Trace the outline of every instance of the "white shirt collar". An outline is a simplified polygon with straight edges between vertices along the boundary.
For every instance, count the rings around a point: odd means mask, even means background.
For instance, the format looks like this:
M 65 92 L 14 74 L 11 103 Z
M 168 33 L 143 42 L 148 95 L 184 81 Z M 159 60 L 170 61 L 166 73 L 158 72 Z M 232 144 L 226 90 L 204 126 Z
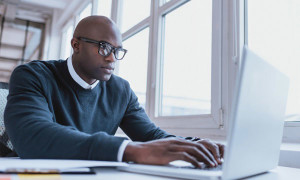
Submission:
M 72 56 L 70 56 L 67 60 L 67 64 L 69 72 L 74 81 L 78 83 L 79 85 L 85 89 L 93 89 L 99 82 L 99 80 L 96 81 L 91 85 L 85 82 L 76 72 L 73 66 L 72 60 Z

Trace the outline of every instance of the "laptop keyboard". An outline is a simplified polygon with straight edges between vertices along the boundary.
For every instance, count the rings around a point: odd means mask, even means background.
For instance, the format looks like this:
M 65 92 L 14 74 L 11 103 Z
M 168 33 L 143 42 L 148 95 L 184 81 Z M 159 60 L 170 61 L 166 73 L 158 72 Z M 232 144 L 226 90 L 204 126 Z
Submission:
M 206 167 L 202 169 L 204 170 L 214 171 L 218 171 L 222 170 L 222 165 L 222 164 L 215 167 Z
M 201 168 L 196 168 L 192 165 L 186 166 L 170 165 L 168 166 L 178 168 L 182 169 L 180 168 L 188 169 L 192 169 L 203 170 L 214 171 L 218 171 L 222 170 L 222 165 L 222 164 L 215 167 L 207 167 L 203 168 L 199 169 Z

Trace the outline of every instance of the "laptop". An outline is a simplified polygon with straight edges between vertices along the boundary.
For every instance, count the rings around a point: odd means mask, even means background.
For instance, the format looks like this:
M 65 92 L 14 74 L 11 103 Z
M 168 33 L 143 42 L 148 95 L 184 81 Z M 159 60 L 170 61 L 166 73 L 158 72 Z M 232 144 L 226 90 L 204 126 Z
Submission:
M 232 113 L 230 114 L 229 129 L 227 139 L 227 143 L 225 151 L 224 162 L 220 170 L 206 170 L 191 168 L 180 168 L 172 166 L 141 165 L 137 164 L 130 164 L 126 167 L 120 167 L 119 169 L 125 171 L 156 175 L 178 178 L 197 179 L 234 179 L 243 178 L 263 173 L 276 167 L 278 163 L 282 138 L 288 92 L 289 80 L 285 75 L 269 64 L 246 47 L 244 47 L 240 71 L 237 80 L 232 107 Z

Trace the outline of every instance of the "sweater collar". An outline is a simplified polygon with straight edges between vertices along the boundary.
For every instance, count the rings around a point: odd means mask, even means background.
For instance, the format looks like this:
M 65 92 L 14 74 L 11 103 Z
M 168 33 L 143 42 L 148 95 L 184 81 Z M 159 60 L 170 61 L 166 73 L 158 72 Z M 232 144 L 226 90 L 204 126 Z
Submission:
M 96 81 L 91 85 L 85 82 L 76 72 L 73 66 L 72 60 L 72 56 L 70 56 L 67 60 L 67 64 L 69 72 L 74 81 L 79 84 L 79 85 L 85 89 L 93 89 L 99 82 L 99 80 Z

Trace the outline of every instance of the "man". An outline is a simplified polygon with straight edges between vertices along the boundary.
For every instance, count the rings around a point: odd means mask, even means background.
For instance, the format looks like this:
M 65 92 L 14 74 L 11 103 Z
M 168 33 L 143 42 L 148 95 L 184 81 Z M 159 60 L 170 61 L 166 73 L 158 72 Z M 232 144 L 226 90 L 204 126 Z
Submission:
M 73 50 L 73 55 L 65 61 L 35 61 L 17 67 L 12 74 L 10 81 L 9 95 L 4 117 L 8 134 L 17 153 L 22 158 L 44 158 L 81 159 L 119 161 L 132 161 L 137 163 L 165 165 L 174 160 L 182 160 L 190 162 L 196 167 L 201 167 L 201 161 L 212 167 L 220 164 L 224 150 L 224 146 L 207 140 L 201 140 L 194 142 L 169 134 L 154 125 L 150 120 L 143 109 L 139 105 L 137 97 L 131 89 L 128 82 L 112 74 L 115 67 L 116 60 L 123 58 L 127 51 L 122 48 L 122 38 L 117 26 L 108 18 L 101 16 L 91 16 L 80 21 L 75 30 L 71 43 Z M 119 126 L 133 141 L 131 142 L 124 138 L 113 136 Z

